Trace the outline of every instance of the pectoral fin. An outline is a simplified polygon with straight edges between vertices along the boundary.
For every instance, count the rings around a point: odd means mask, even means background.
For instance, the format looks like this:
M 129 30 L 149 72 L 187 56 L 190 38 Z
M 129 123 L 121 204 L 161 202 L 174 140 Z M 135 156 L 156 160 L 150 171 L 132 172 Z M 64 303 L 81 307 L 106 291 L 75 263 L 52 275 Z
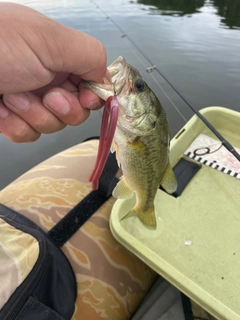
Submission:
M 131 189 L 130 188 L 126 182 L 124 177 L 122 177 L 120 181 L 117 184 L 112 193 L 112 194 L 115 198 L 122 199 L 128 199 L 132 197 L 134 193 L 135 192 Z
M 116 153 L 116 159 L 119 167 L 119 169 L 121 165 L 120 161 L 119 150 L 118 146 L 115 142 L 114 140 L 112 141 L 111 150 L 110 148 L 111 153 L 117 152 Z
M 177 190 L 177 181 L 173 171 L 169 163 L 168 164 L 164 174 L 162 181 L 160 183 L 161 185 L 166 191 L 167 192 L 171 194 Z

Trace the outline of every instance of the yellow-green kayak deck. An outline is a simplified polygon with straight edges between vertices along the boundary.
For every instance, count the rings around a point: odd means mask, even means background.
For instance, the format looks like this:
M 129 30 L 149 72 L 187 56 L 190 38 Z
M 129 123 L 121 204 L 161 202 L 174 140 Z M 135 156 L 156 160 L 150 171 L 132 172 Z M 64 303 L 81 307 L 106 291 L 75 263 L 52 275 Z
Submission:
M 123 216 L 127 213 L 134 204 L 135 199 L 117 201 L 113 208 L 110 220 L 111 230 L 117 240 L 185 294 L 218 319 L 239 320 L 240 316 L 240 184 L 240 165 L 231 154 L 226 151 L 227 160 L 234 163 L 235 172 L 224 168 L 214 169 L 208 165 L 202 164 L 200 169 L 192 179 L 179 197 L 175 198 L 161 190 L 158 191 L 155 201 L 157 220 L 157 230 L 149 230 L 136 218 L 131 218 L 120 221 Z M 240 148 L 240 113 L 219 107 L 209 107 L 200 111 L 209 121 L 233 146 Z M 216 140 L 216 138 L 197 116 L 194 116 L 171 141 L 171 165 L 175 166 L 195 139 L 201 134 Z M 217 150 L 217 144 L 213 147 Z

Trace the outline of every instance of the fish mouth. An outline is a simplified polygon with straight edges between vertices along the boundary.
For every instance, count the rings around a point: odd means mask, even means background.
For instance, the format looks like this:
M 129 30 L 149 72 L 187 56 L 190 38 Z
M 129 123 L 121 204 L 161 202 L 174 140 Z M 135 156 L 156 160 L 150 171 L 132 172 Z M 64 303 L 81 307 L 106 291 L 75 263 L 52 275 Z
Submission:
M 128 65 L 125 59 L 121 56 L 120 56 L 113 62 L 108 67 L 108 71 L 109 71 L 112 78 L 112 82 L 114 82 L 119 78 L 119 74 L 121 74 L 125 69 Z
M 121 94 L 124 94 L 129 86 L 128 80 L 130 72 L 130 67 L 122 56 L 119 56 L 108 68 L 108 70 L 111 76 L 113 88 L 113 92 L 115 96 L 117 96 Z
M 130 67 L 122 56 L 121 56 L 115 60 L 112 64 L 108 66 L 108 70 L 110 74 L 111 78 L 111 82 L 110 83 L 107 79 L 103 79 L 103 83 L 99 83 L 92 81 L 81 81 L 84 83 L 85 87 L 91 90 L 103 100 L 105 101 L 111 96 L 117 96 L 125 93 L 129 86 L 129 82 L 128 80 L 130 72 Z
M 119 56 L 108 68 L 109 72 L 111 76 L 112 84 L 106 81 L 102 84 L 98 84 L 93 82 L 86 82 L 85 86 L 90 89 L 94 92 L 101 98 L 106 101 L 104 108 L 102 119 L 99 144 L 97 156 L 94 168 L 90 177 L 89 180 L 92 184 L 92 190 L 98 190 L 99 180 L 105 165 L 110 149 L 116 128 L 118 120 L 118 116 L 119 106 L 117 98 L 118 95 L 123 94 L 128 90 L 129 86 L 128 80 L 130 72 L 130 67 L 122 56 Z

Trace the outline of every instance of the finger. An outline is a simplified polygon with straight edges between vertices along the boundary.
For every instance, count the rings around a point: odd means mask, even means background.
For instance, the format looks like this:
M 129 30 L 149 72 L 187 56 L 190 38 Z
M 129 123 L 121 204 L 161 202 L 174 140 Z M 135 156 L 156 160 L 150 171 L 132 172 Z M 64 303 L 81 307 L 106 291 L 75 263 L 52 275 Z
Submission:
M 104 102 L 96 95 L 93 92 L 86 88 L 85 87 L 83 84 L 80 84 L 79 87 L 79 100 L 82 107 L 91 110 L 97 110 L 101 108 L 103 106 Z
M 69 75 L 69 79 L 77 88 L 81 82 L 81 77 L 77 75 L 71 74 Z
M 62 83 L 60 87 L 70 92 L 78 92 L 79 88 L 78 90 L 78 85 L 76 85 L 70 80 L 70 76 L 67 80 Z M 79 83 L 82 80 L 78 80 Z
M 109 79 L 109 75 L 107 71 L 106 64 L 107 60 L 105 48 L 101 42 L 87 34 L 60 24 L 52 20 L 47 24 L 41 26 L 41 28 L 37 27 L 47 43 L 48 50 L 46 55 L 46 48 L 41 47 L 36 50 L 35 46 L 39 47 L 39 44 L 35 42 L 36 37 L 30 39 L 34 46 L 34 51 L 38 56 L 39 59 L 45 67 L 47 69 L 53 72 L 68 72 L 77 75 L 86 80 L 100 81 L 105 77 Z
M 17 115 L 10 110 L 5 107 L 2 101 L 0 101 L 0 131 L 5 137 L 11 141 L 16 142 L 31 142 L 36 140 L 40 137 L 40 133 L 38 132 L 37 132 L 22 119 Z
M 42 98 L 44 94 L 52 88 L 61 87 L 71 92 L 75 92 L 78 91 L 78 84 L 79 84 L 81 80 L 79 77 L 80 76 L 69 75 L 69 73 L 59 73 L 55 76 L 54 80 L 47 85 L 33 91 L 32 92 L 37 95 L 37 96 Z
M 41 99 L 32 93 L 28 92 L 26 93 L 12 94 L 8 94 L 3 96 L 3 101 L 6 106 L 13 112 L 21 118 L 27 123 L 36 131 L 40 133 L 44 133 L 47 134 L 51 133 L 56 132 L 64 128 L 66 125 L 60 121 L 57 117 L 44 106 Z
M 23 92 L 37 89 L 46 85 L 53 81 L 56 73 L 63 72 L 72 73 L 78 75 L 87 80 L 92 80 L 99 81 L 106 76 L 106 51 L 102 44 L 96 39 L 84 33 L 61 24 L 28 7 L 15 4 L 0 3 L 2 15 L 0 21 L 0 41 L 6 53 L 0 61 L 0 65 L 4 72 L 0 72 L 0 79 L 3 84 L 1 93 Z M 9 21 L 14 21 L 14 24 L 9 24 Z M 11 83 L 15 83 L 14 88 Z
M 62 88 L 55 88 L 46 93 L 46 94 L 43 98 L 43 104 L 63 122 L 63 123 L 74 126 L 82 123 L 88 118 L 90 114 L 89 110 L 82 107 L 79 101 L 78 96 L 79 95 L 78 91 L 71 93 Z
M 32 92 L 39 97 L 41 97 L 42 98 L 45 93 L 49 90 L 53 88 L 61 86 L 62 84 L 66 82 L 69 76 L 69 73 L 65 73 L 60 73 L 56 74 L 54 78 L 50 83 L 35 90 L 31 91 Z
M 101 108 L 104 103 L 96 94 L 86 88 L 79 78 L 78 76 L 72 75 L 71 75 L 68 80 L 65 81 L 60 87 L 64 89 L 75 94 L 76 98 L 79 90 L 79 99 L 80 105 L 84 108 L 91 110 L 97 110 Z

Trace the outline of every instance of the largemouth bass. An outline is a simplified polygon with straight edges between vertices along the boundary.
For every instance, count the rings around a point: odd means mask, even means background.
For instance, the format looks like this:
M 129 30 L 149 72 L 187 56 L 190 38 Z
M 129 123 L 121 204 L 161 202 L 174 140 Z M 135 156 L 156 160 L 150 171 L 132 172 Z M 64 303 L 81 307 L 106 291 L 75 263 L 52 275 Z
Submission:
M 156 229 L 156 220 L 154 206 L 154 199 L 160 184 L 168 193 L 176 192 L 177 184 L 176 179 L 169 163 L 169 150 L 170 134 L 167 119 L 164 111 L 157 97 L 142 78 L 138 70 L 127 64 L 123 57 L 120 57 L 108 67 L 112 80 L 112 84 L 105 80 L 104 83 L 86 82 L 85 85 L 102 99 L 106 101 L 109 97 L 114 96 L 118 104 L 118 113 L 117 122 L 111 149 L 112 152 L 116 151 L 116 156 L 118 163 L 122 170 L 123 175 L 113 191 L 113 196 L 120 199 L 124 199 L 131 198 L 135 192 L 136 195 L 136 203 L 134 207 L 125 217 L 137 216 L 144 225 L 152 229 Z

